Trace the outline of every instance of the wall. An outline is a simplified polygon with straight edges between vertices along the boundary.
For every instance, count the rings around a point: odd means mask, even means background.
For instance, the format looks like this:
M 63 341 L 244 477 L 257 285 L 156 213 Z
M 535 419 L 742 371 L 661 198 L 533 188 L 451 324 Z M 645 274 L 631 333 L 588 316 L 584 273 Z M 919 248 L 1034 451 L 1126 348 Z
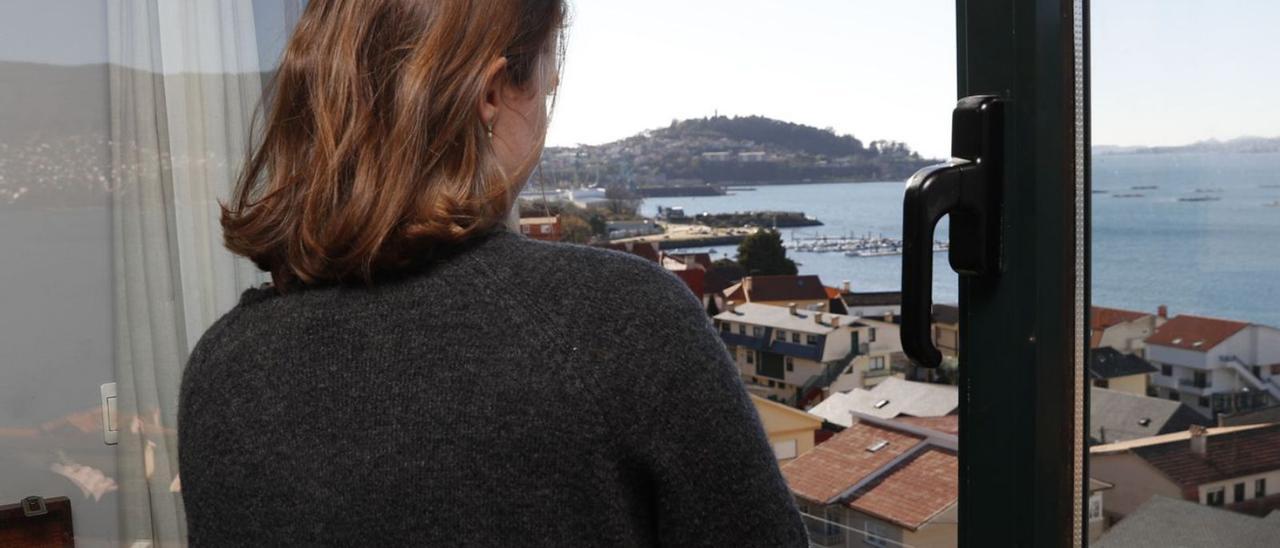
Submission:
M 1108 491 L 1104 500 L 1104 513 L 1110 516 L 1126 516 L 1146 501 L 1153 495 L 1157 494 L 1176 499 L 1183 499 L 1182 493 L 1178 486 L 1173 483 L 1143 460 L 1132 453 L 1122 452 L 1103 455 L 1090 455 L 1090 476 L 1097 479 L 1113 484 L 1114 488 Z
M 958 541 L 958 503 L 932 519 L 918 530 L 914 532 L 907 530 L 903 530 L 903 542 L 911 546 L 922 547 L 950 548 L 956 546 Z
M 1202 504 L 1207 503 L 1207 496 L 1209 492 L 1217 488 L 1225 488 L 1225 504 L 1231 504 L 1239 501 L 1234 498 L 1234 485 L 1238 483 L 1245 483 L 1245 500 L 1254 499 L 1254 481 L 1258 479 L 1265 479 L 1267 495 L 1280 493 L 1280 463 L 1277 463 L 1277 469 L 1264 473 L 1245 476 L 1228 480 L 1208 483 L 1200 485 L 1197 489 L 1199 500 Z
M 1140 374 L 1110 379 L 1108 389 L 1125 392 L 1141 396 L 1146 396 L 1146 390 L 1148 382 L 1148 375 L 1144 374 Z

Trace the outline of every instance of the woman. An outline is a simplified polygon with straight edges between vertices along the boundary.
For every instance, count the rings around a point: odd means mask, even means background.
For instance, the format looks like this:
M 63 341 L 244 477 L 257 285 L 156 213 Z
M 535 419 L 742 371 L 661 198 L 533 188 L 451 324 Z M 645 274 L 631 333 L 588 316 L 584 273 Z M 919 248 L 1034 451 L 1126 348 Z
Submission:
M 557 80 L 566 7 L 561 0 L 311 0 L 288 45 L 278 72 L 265 131 L 222 218 L 227 246 L 271 273 L 272 284 L 250 291 L 202 337 L 185 372 L 180 400 L 180 460 L 190 539 L 194 545 L 330 544 L 335 545 L 626 546 L 643 545 L 806 546 L 805 530 L 735 367 L 697 300 L 678 279 L 645 260 L 611 251 L 528 240 L 509 230 L 513 199 L 539 159 L 547 123 L 547 104 Z

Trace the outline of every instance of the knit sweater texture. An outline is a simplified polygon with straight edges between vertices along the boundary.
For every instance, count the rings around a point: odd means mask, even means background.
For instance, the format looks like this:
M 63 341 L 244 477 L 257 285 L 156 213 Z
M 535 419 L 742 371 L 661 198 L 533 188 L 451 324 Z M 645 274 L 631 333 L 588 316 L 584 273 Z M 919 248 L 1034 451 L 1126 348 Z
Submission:
M 277 545 L 396 546 L 808 546 L 805 528 L 737 369 L 697 299 L 678 278 L 657 265 L 628 254 L 582 246 L 534 241 L 505 230 L 477 237 L 455 253 L 405 275 L 371 285 L 317 287 L 280 295 L 270 288 L 253 288 L 199 340 L 184 373 L 179 404 L 179 461 L 190 542 L 194 546 Z

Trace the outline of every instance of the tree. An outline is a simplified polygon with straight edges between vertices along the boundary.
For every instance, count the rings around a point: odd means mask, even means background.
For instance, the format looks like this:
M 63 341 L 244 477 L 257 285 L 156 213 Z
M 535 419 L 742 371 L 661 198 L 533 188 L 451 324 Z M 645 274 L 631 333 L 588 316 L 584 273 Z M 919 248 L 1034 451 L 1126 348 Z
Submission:
M 762 229 L 746 237 L 740 244 L 738 250 L 737 262 L 745 269 L 748 275 L 796 275 L 798 271 L 795 262 L 787 258 L 780 234 L 776 230 Z
M 579 216 L 561 216 L 560 220 L 562 235 L 562 241 L 585 244 L 591 240 L 592 234 L 590 225 Z

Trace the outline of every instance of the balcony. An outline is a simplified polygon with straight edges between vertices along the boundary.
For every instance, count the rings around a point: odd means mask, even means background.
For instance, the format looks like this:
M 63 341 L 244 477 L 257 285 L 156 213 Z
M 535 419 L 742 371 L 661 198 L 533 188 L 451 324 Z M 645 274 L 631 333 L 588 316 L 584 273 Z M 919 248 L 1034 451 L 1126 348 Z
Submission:
M 757 337 L 725 331 L 720 331 L 720 335 L 722 339 L 727 345 L 738 346 L 755 350 L 762 350 L 766 348 L 766 339 L 762 337 Z

